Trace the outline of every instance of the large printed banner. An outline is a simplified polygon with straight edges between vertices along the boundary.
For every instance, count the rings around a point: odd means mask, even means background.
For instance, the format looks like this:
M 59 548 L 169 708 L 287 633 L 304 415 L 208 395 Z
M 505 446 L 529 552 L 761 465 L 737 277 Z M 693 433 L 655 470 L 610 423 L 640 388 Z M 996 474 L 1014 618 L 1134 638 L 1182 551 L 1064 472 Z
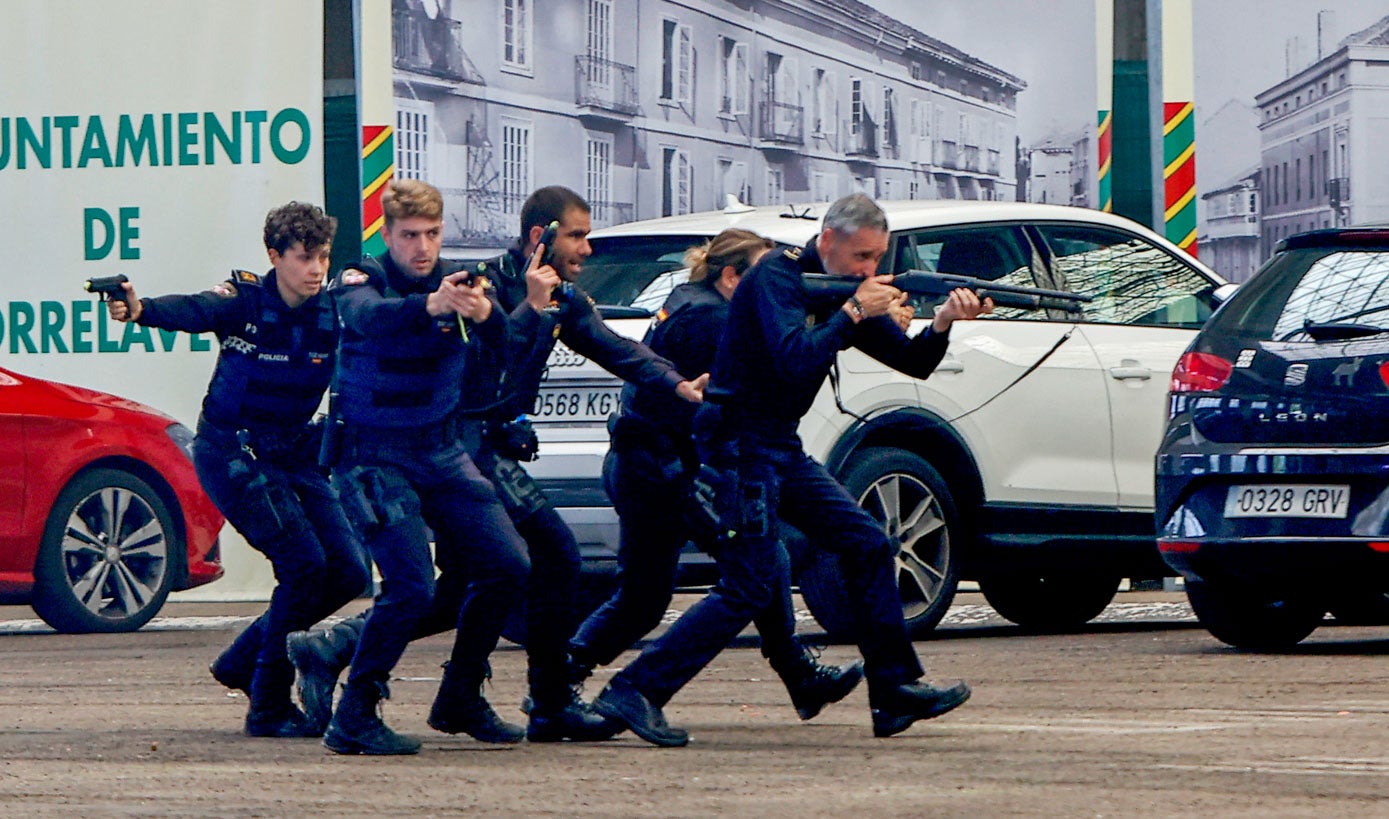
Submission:
M 7 0 L 0 8 L 0 51 L 6 63 L 0 90 L 0 243 L 6 252 L 0 287 L 0 366 L 26 374 L 107 390 L 148 403 L 192 426 L 215 358 L 217 341 L 210 336 L 163 332 L 108 322 L 105 309 L 81 288 L 87 277 L 126 274 L 142 295 L 200 291 L 225 278 L 232 268 L 269 269 L 261 236 L 266 210 L 293 198 L 322 204 L 322 5 L 318 0 L 242 0 L 207 4 L 174 0 Z
M 261 232 L 268 209 L 293 199 L 323 204 L 323 29 L 321 0 L 241 0 L 209 3 L 175 0 L 7 0 L 0 7 L 0 51 L 5 61 L 0 90 L 0 236 L 5 261 L 0 271 L 0 365 L 20 373 L 105 390 L 150 404 L 192 427 L 217 353 L 216 338 L 110 323 L 105 308 L 81 287 L 88 277 L 126 274 L 142 295 L 196 292 L 224 280 L 232 269 L 268 270 Z M 223 533 L 225 578 L 188 594 L 200 598 L 264 598 L 274 584 L 269 565 L 228 527 Z

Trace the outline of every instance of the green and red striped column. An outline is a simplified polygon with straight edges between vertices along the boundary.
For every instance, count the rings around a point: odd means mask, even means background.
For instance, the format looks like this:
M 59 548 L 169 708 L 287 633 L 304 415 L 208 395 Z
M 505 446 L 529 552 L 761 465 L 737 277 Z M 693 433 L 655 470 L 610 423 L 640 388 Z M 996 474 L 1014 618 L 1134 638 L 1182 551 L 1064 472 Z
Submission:
M 1163 135 L 1165 209 L 1164 207 L 1165 234 L 1168 239 L 1193 255 L 1197 254 L 1197 227 L 1195 161 L 1195 133 L 1192 101 L 1165 101 Z
M 389 126 L 371 125 L 362 127 L 361 178 L 363 182 L 362 195 L 362 246 L 364 255 L 379 255 L 385 252 L 386 246 L 382 235 L 384 220 L 380 199 L 385 185 L 393 175 L 394 163 L 393 129 Z
M 1095 166 L 1096 170 L 1097 196 L 1094 206 L 1100 211 L 1113 212 L 1112 187 L 1112 166 L 1111 155 L 1112 143 L 1113 107 L 1114 37 L 1113 0 L 1095 0 L 1096 55 L 1097 77 L 1097 125 Z
M 1161 0 L 1162 89 L 1163 109 L 1163 190 L 1165 237 L 1193 256 L 1197 256 L 1197 209 L 1195 159 L 1194 86 L 1194 38 L 1192 0 Z

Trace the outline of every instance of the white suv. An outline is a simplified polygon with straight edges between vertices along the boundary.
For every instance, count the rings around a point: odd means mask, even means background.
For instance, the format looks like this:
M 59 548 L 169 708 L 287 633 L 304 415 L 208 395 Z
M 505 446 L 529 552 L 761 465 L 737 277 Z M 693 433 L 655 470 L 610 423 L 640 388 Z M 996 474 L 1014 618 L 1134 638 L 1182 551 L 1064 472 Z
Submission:
M 1061 628 L 1086 623 L 1110 602 L 1122 578 L 1157 578 L 1171 573 L 1155 548 L 1153 462 L 1164 421 L 1167 384 L 1176 360 L 1232 285 L 1150 230 L 1123 218 L 1092 210 L 1022 203 L 943 201 L 880 202 L 888 217 L 892 241 L 880 272 L 923 270 L 964 274 L 1002 283 L 1071 291 L 1092 297 L 1080 313 L 1000 309 L 985 319 L 955 324 L 947 356 L 929 379 L 916 381 L 853 350 L 840 354 L 838 396 L 828 381 L 799 429 L 808 452 L 827 465 L 900 544 L 898 581 L 907 622 L 918 636 L 933 628 L 949 607 L 960 579 L 973 579 L 999 614 L 1026 627 Z M 581 281 L 617 332 L 639 339 L 670 290 L 685 279 L 683 252 L 730 226 L 752 230 L 786 246 L 802 246 L 818 233 L 826 204 L 758 207 L 733 205 L 721 211 L 643 221 L 597 230 Z M 580 536 L 589 570 L 611 568 L 616 555 L 616 519 L 598 482 L 609 413 L 616 409 L 620 383 L 595 365 L 560 345 L 555 349 L 533 416 L 540 431 L 542 456 L 531 469 Z M 834 558 L 793 548 L 801 591 L 814 617 L 833 635 L 848 633 L 849 615 Z M 708 582 L 707 563 L 690 550 L 686 582 Z M 918 299 L 918 316 L 928 316 L 936 300 Z

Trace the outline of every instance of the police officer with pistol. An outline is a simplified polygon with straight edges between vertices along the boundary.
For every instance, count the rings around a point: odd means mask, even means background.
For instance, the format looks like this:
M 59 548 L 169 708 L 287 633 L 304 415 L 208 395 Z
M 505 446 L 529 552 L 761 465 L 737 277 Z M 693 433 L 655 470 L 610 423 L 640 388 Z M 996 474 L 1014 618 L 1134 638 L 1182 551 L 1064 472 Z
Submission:
M 825 469 L 806 454 L 796 431 L 841 350 L 853 346 L 908 375 L 925 379 L 944 356 L 953 321 L 973 318 L 993 307 L 968 290 L 953 290 L 924 332 L 910 339 L 893 318 L 894 307 L 903 304 L 906 295 L 890 285 L 891 277 L 874 275 L 890 241 L 885 214 L 869 197 L 855 193 L 830 205 L 820 234 L 802 250 L 768 255 L 744 277 L 732 299 L 728 324 L 716 358 L 711 397 L 722 397 L 724 432 L 736 446 L 740 518 L 739 537 L 718 551 L 720 578 L 714 588 L 614 678 L 594 702 L 595 711 L 625 724 L 649 743 L 670 746 L 685 745 L 689 733 L 668 724 L 660 706 L 711 661 L 775 595 L 779 575 L 779 518 L 806 534 L 812 548 L 830 550 L 839 556 L 849 596 L 855 607 L 854 634 L 865 663 L 874 736 L 896 735 L 916 721 L 938 716 L 964 703 L 971 693 L 963 681 L 941 686 L 922 679 L 923 671 L 907 632 L 894 577 L 894 548 L 883 529 Z M 811 323 L 812 309 L 802 276 L 806 271 L 861 277 L 859 289 L 824 321 Z
M 470 365 L 460 432 L 480 469 L 490 477 L 527 547 L 531 567 L 525 621 L 530 701 L 526 738 L 536 742 L 606 739 L 621 728 L 593 714 L 571 685 L 586 676 L 591 666 L 571 672 L 568 654 L 581 561 L 577 540 L 544 493 L 519 463 L 536 457 L 536 437 L 525 415 L 535 403 L 548 357 L 558 340 L 622 378 L 685 402 L 697 402 L 706 376 L 689 382 L 648 348 L 608 330 L 590 299 L 573 282 L 591 251 L 586 238 L 591 228 L 590 207 L 576 192 L 557 185 L 536 190 L 521 207 L 521 237 L 506 255 L 486 265 L 482 270 L 496 286 L 495 296 L 510 313 L 513 356 L 503 365 L 494 357 Z M 350 619 L 324 630 L 293 635 L 289 644 L 305 692 L 330 690 L 346 653 L 352 650 L 359 627 Z M 438 595 L 457 594 L 467 581 L 467 569 L 447 566 L 441 556 Z M 437 622 L 419 626 L 422 632 L 447 626 Z M 442 545 L 456 534 L 435 531 Z M 310 693 L 305 700 L 321 700 L 323 696 Z
M 244 732 L 256 737 L 305 737 L 322 735 L 323 725 L 307 719 L 291 701 L 294 671 L 286 655 L 286 634 L 314 624 L 360 594 L 370 581 L 363 550 L 318 462 L 320 428 L 311 423 L 330 382 L 336 359 L 338 325 L 331 300 L 322 293 L 336 221 L 311 204 L 292 202 L 269 212 L 263 236 L 272 269 L 264 276 L 240 270 L 205 293 L 140 299 L 130 283 L 123 284 L 124 298 L 107 301 L 111 318 L 162 329 L 215 333 L 221 345 L 193 444 L 194 464 L 203 489 L 246 541 L 271 561 L 277 583 L 268 608 L 211 664 L 212 675 L 226 686 L 246 692 L 250 701 Z
M 524 734 L 499 718 L 481 694 L 489 663 L 511 605 L 523 593 L 530 566 L 525 547 L 487 477 L 479 471 L 462 441 L 459 418 L 468 348 L 475 343 L 501 360 L 510 351 L 508 319 L 473 272 L 439 257 L 444 224 L 441 192 L 420 180 L 390 182 L 382 196 L 387 254 L 347 266 L 334 284 L 343 329 L 333 417 L 342 424 L 328 458 L 348 515 L 361 532 L 382 577 L 381 591 L 354 641 L 348 678 L 324 736 L 324 745 L 340 754 L 408 754 L 418 752 L 420 740 L 393 732 L 377 715 L 377 703 L 388 696 L 389 674 L 423 623 L 442 616 L 457 626 L 457 635 L 428 723 L 446 733 L 466 733 L 484 742 L 513 743 Z M 460 600 L 436 598 L 435 566 L 428 546 L 432 529 L 438 563 L 466 573 L 467 586 Z M 331 680 L 328 693 L 314 686 L 316 704 L 331 703 Z
M 576 670 L 586 672 L 595 665 L 607 665 L 659 624 L 671 601 L 680 554 L 689 539 L 716 555 L 729 531 L 721 531 L 719 511 L 691 502 L 692 481 L 702 472 L 695 441 L 695 416 L 720 409 L 712 404 L 695 405 L 680 401 L 667 391 L 629 384 L 623 388 L 620 413 L 611 422 L 611 444 L 604 461 L 603 482 L 620 520 L 618 588 L 611 598 L 585 620 L 570 644 Z M 771 241 L 744 229 L 730 228 L 685 254 L 691 280 L 675 288 L 655 317 L 643 341 L 657 354 L 667 357 L 683 372 L 709 372 L 727 320 L 730 300 L 745 272 L 774 246 Z M 863 676 L 861 662 L 842 667 L 822 663 L 795 637 L 795 618 L 791 600 L 789 559 L 783 551 L 779 555 L 781 580 L 769 603 L 753 620 L 762 638 L 762 651 L 785 685 L 801 719 L 815 717 L 825 705 L 847 697 Z M 686 508 L 688 525 L 680 525 L 677 509 Z M 720 483 L 717 476 L 710 480 L 711 490 Z

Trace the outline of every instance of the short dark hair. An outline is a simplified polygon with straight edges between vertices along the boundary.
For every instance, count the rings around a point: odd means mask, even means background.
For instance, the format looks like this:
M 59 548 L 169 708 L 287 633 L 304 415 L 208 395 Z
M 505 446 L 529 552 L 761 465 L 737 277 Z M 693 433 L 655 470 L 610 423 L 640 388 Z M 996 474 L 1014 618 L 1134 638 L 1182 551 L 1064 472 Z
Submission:
M 563 186 L 554 185 L 537 189 L 526 200 L 521 209 L 521 245 L 526 245 L 532 227 L 537 226 L 546 227 L 552 222 L 560 220 L 571 209 L 576 208 L 585 213 L 591 212 L 588 202 L 577 193 Z
M 263 236 L 265 247 L 284 255 L 295 243 L 302 243 L 305 250 L 311 251 L 331 245 L 336 232 L 337 218 L 328 215 L 316 205 L 294 201 L 270 210 L 265 223 Z

